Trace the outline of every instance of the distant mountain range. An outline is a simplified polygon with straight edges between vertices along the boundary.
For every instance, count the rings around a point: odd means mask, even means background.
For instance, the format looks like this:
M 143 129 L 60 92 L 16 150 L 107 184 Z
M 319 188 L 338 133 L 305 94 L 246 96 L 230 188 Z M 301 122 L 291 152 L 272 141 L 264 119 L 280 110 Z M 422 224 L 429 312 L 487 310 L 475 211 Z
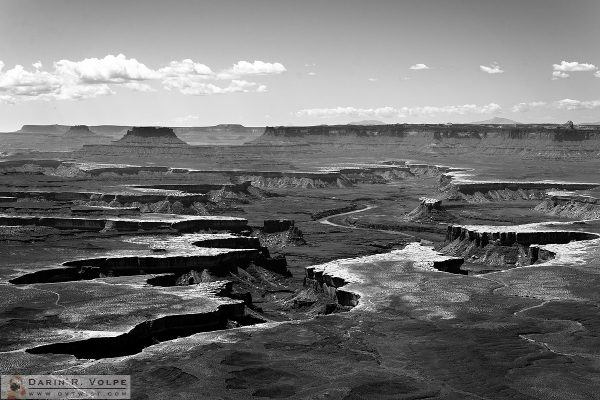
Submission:
M 482 121 L 474 122 L 469 123 L 471 124 L 486 125 L 486 124 L 499 125 L 511 125 L 522 124 L 518 122 L 510 119 L 499 117 L 495 117 L 490 119 Z

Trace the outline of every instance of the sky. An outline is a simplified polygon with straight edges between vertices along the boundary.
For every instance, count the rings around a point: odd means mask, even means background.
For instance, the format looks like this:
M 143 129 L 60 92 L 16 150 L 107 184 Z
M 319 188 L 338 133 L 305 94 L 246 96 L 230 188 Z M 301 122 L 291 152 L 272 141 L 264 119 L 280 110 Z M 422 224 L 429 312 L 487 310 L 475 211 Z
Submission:
M 600 122 L 600 1 L 596 0 L 388 0 L 222 0 L 216 1 L 98 0 L 0 0 L 0 131 L 12 131 L 24 124 L 96 124 L 190 126 L 236 123 L 252 126 L 337 124 L 363 120 L 377 120 L 387 123 L 431 123 L 479 121 L 498 116 L 525 122 Z

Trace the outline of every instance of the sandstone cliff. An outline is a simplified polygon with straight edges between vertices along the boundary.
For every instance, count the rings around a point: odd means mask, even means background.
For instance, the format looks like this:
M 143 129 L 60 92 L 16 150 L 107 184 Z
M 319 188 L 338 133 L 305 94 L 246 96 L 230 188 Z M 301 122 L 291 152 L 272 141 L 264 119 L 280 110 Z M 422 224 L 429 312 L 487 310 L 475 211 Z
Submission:
M 600 157 L 600 127 L 589 127 L 581 129 L 564 126 L 520 125 L 516 126 L 494 125 L 395 124 L 391 125 L 362 126 L 354 125 L 346 125 L 290 127 L 267 127 L 264 134 L 253 142 L 257 144 L 274 145 L 290 145 L 331 146 L 349 148 L 353 146 L 367 146 L 384 148 L 391 145 L 399 145 L 405 150 L 423 153 L 456 155 L 473 153 L 487 155 L 517 155 L 524 158 L 568 158 L 587 159 Z

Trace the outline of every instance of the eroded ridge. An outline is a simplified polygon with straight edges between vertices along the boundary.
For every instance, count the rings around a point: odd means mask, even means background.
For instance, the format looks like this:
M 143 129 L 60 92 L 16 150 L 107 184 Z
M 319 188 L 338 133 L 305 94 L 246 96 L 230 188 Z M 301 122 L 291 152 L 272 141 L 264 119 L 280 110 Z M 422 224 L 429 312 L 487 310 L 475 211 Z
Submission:
M 87 216 L 83 217 L 75 216 L 55 216 L 49 217 L 41 215 L 16 215 L 0 214 L 0 225 L 13 226 L 33 225 L 38 226 L 45 226 L 60 229 L 91 231 L 101 231 L 105 230 L 124 231 L 153 230 L 170 230 L 178 232 L 195 232 L 203 230 L 232 231 L 238 232 L 248 229 L 247 220 L 243 218 L 222 216 L 188 216 L 168 214 L 154 214 L 141 216 L 137 218 L 122 216 L 104 216 L 95 218 Z
M 223 281 L 202 284 L 196 291 L 201 293 L 202 306 L 193 308 L 189 312 L 181 313 L 158 314 L 153 318 L 141 322 L 130 329 L 116 336 L 111 336 L 111 332 L 106 336 L 100 335 L 82 340 L 70 341 L 48 344 L 27 349 L 28 354 L 70 354 L 77 358 L 90 359 L 112 358 L 132 355 L 140 352 L 145 348 L 161 342 L 200 333 L 260 323 L 265 321 L 247 314 L 245 308 L 244 302 L 223 297 L 228 295 L 231 291 L 231 282 Z M 128 329 L 126 325 L 120 329 Z
M 600 199 L 593 196 L 574 193 L 567 191 L 550 191 L 541 203 L 535 207 L 536 211 L 546 214 L 569 218 L 586 219 L 600 219 Z
M 441 254 L 431 248 L 415 243 L 410 243 L 404 249 L 376 255 L 354 258 L 336 260 L 328 263 L 306 267 L 304 284 L 328 295 L 342 306 L 353 307 L 364 301 L 370 308 L 376 301 L 376 297 L 386 297 L 386 293 L 390 295 L 397 295 L 394 289 L 399 278 L 395 275 L 416 269 L 422 271 L 438 271 L 459 273 L 463 258 L 447 256 Z
M 464 267 L 470 273 L 477 273 L 490 272 L 533 264 L 555 257 L 552 252 L 545 250 L 544 245 L 553 244 L 565 244 L 576 241 L 588 241 L 600 238 L 599 234 L 578 230 L 556 229 L 557 223 L 538 223 L 525 225 L 507 226 L 471 226 L 449 225 L 447 230 L 446 241 L 441 251 L 446 254 L 464 257 L 468 262 Z M 570 224 L 561 224 L 568 227 L 575 227 Z M 474 267 L 467 264 L 480 264 Z
M 239 268 L 246 268 L 252 263 L 279 273 L 287 273 L 285 258 L 271 258 L 268 249 L 260 245 L 258 238 L 226 234 L 187 234 L 180 236 L 174 236 L 159 239 L 152 237 L 136 237 L 126 240 L 130 242 L 148 245 L 149 250 L 139 251 L 124 251 L 101 257 L 67 261 L 57 268 L 45 269 L 22 275 L 9 281 L 14 284 L 52 283 L 94 279 L 107 277 L 170 273 L 181 275 L 190 271 L 200 273 L 205 270 L 217 276 L 225 276 Z
M 533 200 L 542 200 L 546 198 L 548 193 L 556 191 L 579 191 L 593 189 L 599 186 L 599 183 L 589 182 L 583 182 L 539 181 L 525 181 L 493 180 L 486 181 L 469 179 L 463 172 L 450 172 L 440 176 L 440 188 L 446 198 L 453 199 L 462 199 L 472 203 L 476 203 L 498 201 Z

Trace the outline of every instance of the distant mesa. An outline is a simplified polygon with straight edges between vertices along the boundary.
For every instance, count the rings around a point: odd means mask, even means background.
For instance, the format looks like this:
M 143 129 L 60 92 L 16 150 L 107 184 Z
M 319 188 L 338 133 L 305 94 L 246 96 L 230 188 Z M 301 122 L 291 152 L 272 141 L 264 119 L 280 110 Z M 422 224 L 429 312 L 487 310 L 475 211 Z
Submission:
M 54 125 L 23 125 L 20 130 L 17 131 L 17 133 L 28 133 L 49 134 L 60 135 L 65 133 L 69 130 L 69 126 L 53 124 Z
M 497 117 L 495 117 L 490 119 L 482 121 L 474 122 L 473 122 L 469 124 L 484 125 L 518 125 L 522 124 L 518 122 L 507 118 Z
M 164 145 L 175 146 L 188 146 L 188 143 L 180 139 L 175 133 L 172 128 L 162 127 L 133 127 L 120 139 L 113 143 L 120 145 L 137 145 L 160 146 Z
M 386 125 L 386 123 L 378 120 L 363 120 L 361 121 L 357 121 L 348 123 L 348 125 Z
M 77 125 L 70 127 L 68 131 L 64 134 L 64 136 L 73 137 L 94 136 L 96 136 L 96 134 L 90 130 L 88 126 L 84 125 Z

